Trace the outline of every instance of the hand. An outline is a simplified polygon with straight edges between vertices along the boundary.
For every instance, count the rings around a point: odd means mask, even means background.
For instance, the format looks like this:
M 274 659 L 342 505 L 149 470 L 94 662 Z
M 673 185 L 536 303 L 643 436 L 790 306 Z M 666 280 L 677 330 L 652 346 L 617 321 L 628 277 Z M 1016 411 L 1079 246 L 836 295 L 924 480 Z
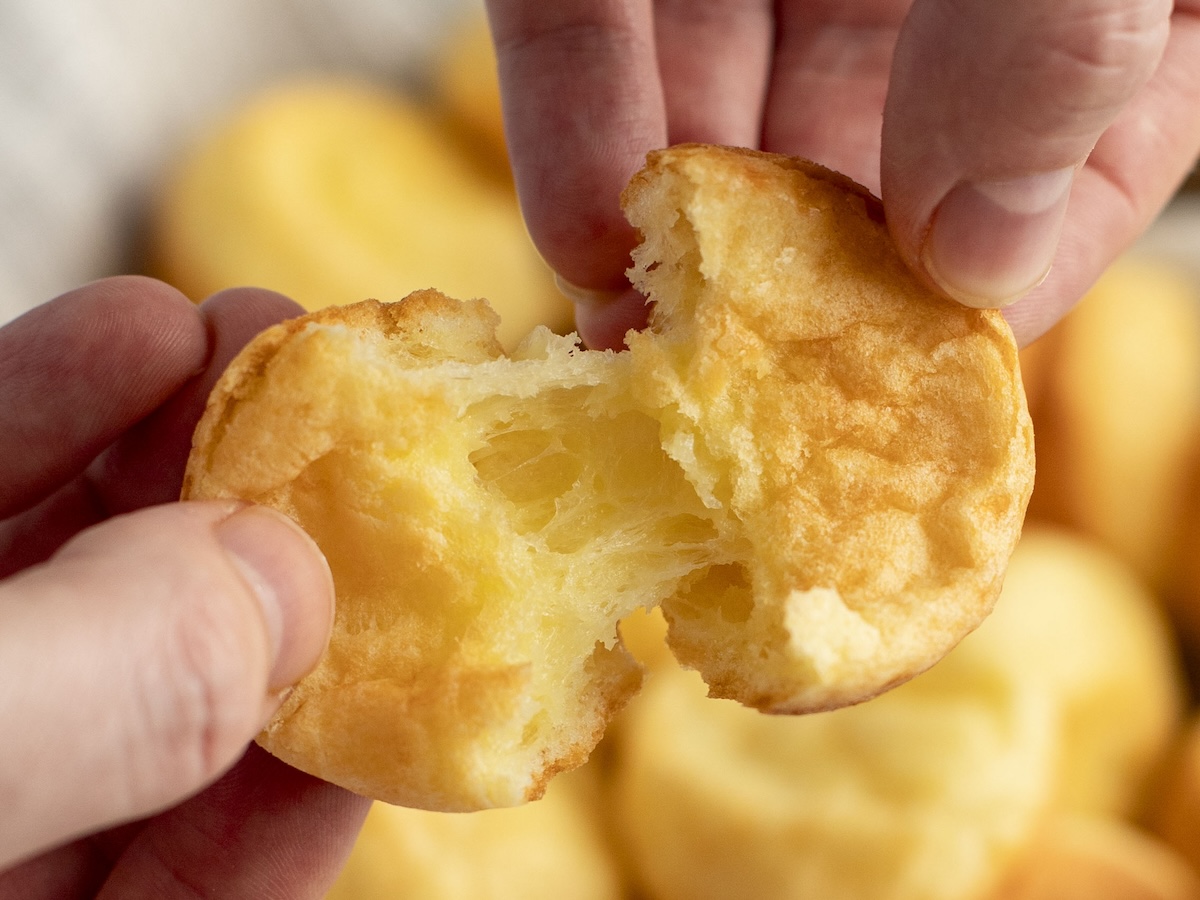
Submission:
M 300 773 L 249 744 L 279 702 L 280 693 L 314 665 L 328 639 L 334 595 L 327 566 L 311 541 L 282 515 L 232 503 L 176 503 L 191 433 L 215 378 L 245 341 L 263 328 L 300 310 L 288 300 L 261 290 L 229 291 L 196 308 L 173 288 L 145 279 L 105 280 L 62 296 L 0 329 L 0 723 L 0 898 L 321 897 L 346 858 L 368 802 Z
M 623 278 L 635 237 L 618 209 L 618 195 L 649 149 L 684 141 L 726 143 L 804 156 L 848 174 L 882 195 L 893 238 L 915 273 L 941 291 L 969 305 L 1004 307 L 1020 343 L 1029 343 L 1060 318 L 1100 274 L 1152 221 L 1194 163 L 1200 143 L 1200 0 L 963 0 L 487 0 L 499 61 L 507 135 L 522 207 L 536 245 L 576 296 L 579 332 L 590 346 L 620 346 L 626 329 L 645 325 L 646 309 Z

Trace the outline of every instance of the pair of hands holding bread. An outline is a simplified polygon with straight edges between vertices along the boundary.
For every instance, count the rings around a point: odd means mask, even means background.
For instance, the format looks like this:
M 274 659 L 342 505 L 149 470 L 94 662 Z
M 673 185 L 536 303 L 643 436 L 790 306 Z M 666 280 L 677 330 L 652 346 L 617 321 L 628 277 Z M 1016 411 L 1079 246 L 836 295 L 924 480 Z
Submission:
M 0 767 L 0 868 L 0 896 L 171 895 L 182 888 L 239 896 L 320 896 L 351 844 L 366 801 L 290 769 L 248 743 L 278 705 L 281 692 L 314 665 L 326 642 L 333 595 L 321 555 L 297 529 L 267 510 L 220 503 L 174 504 L 194 424 L 217 374 L 252 334 L 299 311 L 282 298 L 262 291 L 225 292 L 197 308 L 162 284 L 120 278 L 85 287 L 36 310 L 0 331 L 0 478 L 4 535 L 0 590 L 0 655 L 9 737 Z M 539 248 L 577 297 L 579 330 L 592 346 L 616 346 L 627 328 L 645 324 L 644 303 L 623 282 L 634 237 L 616 201 L 651 148 L 688 139 L 753 146 L 815 158 L 882 192 L 891 230 L 901 253 L 921 278 L 971 306 L 1004 306 L 1020 341 L 1028 343 L 1059 317 L 1164 204 L 1200 148 L 1200 79 L 1188 65 L 1200 43 L 1200 24 L 1186 4 L 1077 1 L 1061 4 L 858 4 L 628 2 L 607 4 L 492 1 L 510 145 L 525 214 Z

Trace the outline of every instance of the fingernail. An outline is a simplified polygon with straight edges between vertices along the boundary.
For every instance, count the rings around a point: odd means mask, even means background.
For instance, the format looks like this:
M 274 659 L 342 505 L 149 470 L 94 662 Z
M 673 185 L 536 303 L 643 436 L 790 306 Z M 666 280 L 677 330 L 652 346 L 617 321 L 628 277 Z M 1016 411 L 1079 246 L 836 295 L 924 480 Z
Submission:
M 297 525 L 285 516 L 266 507 L 251 506 L 241 509 L 217 525 L 216 535 L 233 565 L 251 589 L 261 608 L 273 654 L 268 690 L 277 692 L 293 684 L 314 668 L 327 644 L 332 622 L 334 589 L 329 567 L 317 546 Z
M 1076 168 L 1069 168 L 1008 180 L 962 182 L 950 191 L 936 210 L 920 256 L 927 273 L 947 294 L 965 305 L 982 308 L 1006 307 L 1044 280 L 1054 259 Z
M 590 289 L 581 287 L 566 280 L 559 274 L 555 273 L 554 278 L 556 286 L 562 295 L 577 306 L 592 308 L 607 306 L 614 302 L 624 294 L 628 292 L 628 288 L 621 290 Z

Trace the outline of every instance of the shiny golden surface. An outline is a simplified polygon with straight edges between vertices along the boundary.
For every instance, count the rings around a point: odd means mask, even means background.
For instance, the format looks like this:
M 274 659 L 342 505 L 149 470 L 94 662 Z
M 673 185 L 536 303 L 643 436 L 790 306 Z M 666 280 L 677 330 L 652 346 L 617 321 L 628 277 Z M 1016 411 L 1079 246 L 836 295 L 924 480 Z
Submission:
M 894 253 L 869 195 L 826 170 L 782 157 L 693 146 L 655 154 L 625 195 L 631 219 L 645 234 L 634 278 L 656 304 L 650 331 L 630 335 L 627 354 L 591 352 L 541 329 L 507 356 L 493 337 L 494 318 L 483 303 L 460 304 L 428 291 L 391 306 L 369 303 L 329 310 L 270 330 L 247 348 L 218 385 L 197 434 L 184 496 L 235 497 L 269 503 L 295 517 L 327 552 L 338 589 L 334 639 L 321 665 L 294 690 L 261 739 L 268 749 L 300 768 L 374 797 L 438 810 L 513 805 L 539 795 L 554 772 L 580 765 L 639 681 L 639 668 L 617 643 L 616 622 L 638 608 L 663 604 L 674 652 L 705 675 L 711 691 L 777 713 L 827 708 L 865 699 L 916 674 L 937 660 L 989 612 L 1018 532 L 1032 477 L 1032 445 L 1012 336 L 999 314 L 965 309 L 918 288 Z

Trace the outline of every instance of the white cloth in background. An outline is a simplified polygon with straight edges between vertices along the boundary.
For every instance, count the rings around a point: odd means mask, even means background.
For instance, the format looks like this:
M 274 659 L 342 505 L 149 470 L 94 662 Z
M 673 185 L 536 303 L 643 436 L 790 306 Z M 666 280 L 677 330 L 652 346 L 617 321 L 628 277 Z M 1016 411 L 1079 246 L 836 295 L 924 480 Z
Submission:
M 445 30 L 482 0 L 4 0 L 0 5 L 0 324 L 72 287 L 128 268 L 131 238 L 145 204 L 172 157 L 254 89 L 289 74 L 319 71 L 358 72 L 383 79 L 417 83 Z
M 0 0 L 0 324 L 72 287 L 131 267 L 129 252 L 141 213 L 172 158 L 248 93 L 274 79 L 305 71 L 351 71 L 418 86 L 435 47 L 459 18 L 482 7 L 482 0 Z M 1200 203 L 1177 205 L 1143 243 L 1200 267 Z

